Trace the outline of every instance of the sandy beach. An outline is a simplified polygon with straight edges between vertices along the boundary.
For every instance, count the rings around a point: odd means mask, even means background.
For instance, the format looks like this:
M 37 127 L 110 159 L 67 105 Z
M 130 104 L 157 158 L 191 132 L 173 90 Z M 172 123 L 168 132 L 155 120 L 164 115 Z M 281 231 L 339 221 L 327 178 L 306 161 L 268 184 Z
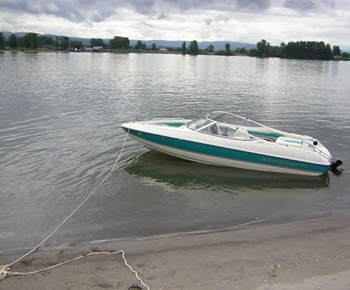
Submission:
M 268 290 L 314 289 L 341 290 L 350 289 L 350 217 L 343 217 L 287 223 L 275 225 L 262 225 L 234 230 L 210 233 L 199 233 L 174 235 L 122 241 L 74 245 L 61 250 L 52 250 L 41 249 L 11 267 L 10 272 L 26 272 L 38 270 L 75 257 L 92 253 L 96 254 L 61 266 L 42 273 L 25 276 L 9 276 L 0 282 L 0 289 L 128 289 L 132 286 L 140 286 L 134 289 L 156 289 L 199 289 L 203 290 L 216 289 L 245 289 Z M 142 285 L 126 265 L 120 253 L 111 253 L 123 249 L 127 261 L 147 286 Z M 0 255 L 0 264 L 9 264 L 22 255 L 20 253 L 16 255 Z M 111 252 L 100 256 L 99 251 Z

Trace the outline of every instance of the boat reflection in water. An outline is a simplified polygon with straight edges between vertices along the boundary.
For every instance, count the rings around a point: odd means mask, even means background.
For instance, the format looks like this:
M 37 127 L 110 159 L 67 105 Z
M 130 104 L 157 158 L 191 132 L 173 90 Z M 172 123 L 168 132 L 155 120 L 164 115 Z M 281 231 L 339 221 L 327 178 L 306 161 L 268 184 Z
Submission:
M 328 173 L 318 177 L 299 176 L 293 175 L 271 173 L 230 168 L 218 167 L 200 164 L 184 160 L 160 153 L 150 151 L 140 156 L 130 165 L 124 170 L 127 172 L 147 182 L 158 184 L 165 184 L 174 188 L 192 190 L 200 190 L 202 189 L 218 191 L 218 190 L 229 191 L 246 188 L 262 190 L 271 188 L 294 189 L 314 189 L 327 187 L 329 183 L 329 178 Z

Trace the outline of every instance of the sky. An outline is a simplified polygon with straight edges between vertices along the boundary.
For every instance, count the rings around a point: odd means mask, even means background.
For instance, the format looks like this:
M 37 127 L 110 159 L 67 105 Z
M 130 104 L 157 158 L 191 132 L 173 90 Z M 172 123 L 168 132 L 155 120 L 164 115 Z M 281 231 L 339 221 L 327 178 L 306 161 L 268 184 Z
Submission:
M 332 45 L 338 45 L 342 49 L 350 49 L 350 0 L 344 0 L 0 0 L 0 31 L 43 33 L 73 37 L 112 39 L 115 35 L 137 40 L 220 41 L 235 41 L 255 44 L 263 38 L 272 45 L 279 45 L 283 42 L 296 41 L 323 41 Z

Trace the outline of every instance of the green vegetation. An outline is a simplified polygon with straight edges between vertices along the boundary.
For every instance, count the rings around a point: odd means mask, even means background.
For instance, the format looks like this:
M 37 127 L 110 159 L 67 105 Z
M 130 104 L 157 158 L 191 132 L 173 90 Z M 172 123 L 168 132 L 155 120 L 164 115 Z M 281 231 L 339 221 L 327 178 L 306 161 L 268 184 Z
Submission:
M 214 51 L 214 47 L 211 43 L 206 50 L 209 52 L 213 53 Z
M 334 58 L 330 45 L 323 42 L 311 42 L 299 41 L 297 42 L 289 42 L 283 49 L 281 53 L 282 57 L 293 59 L 309 59 L 330 60 Z
M 344 52 L 342 53 L 341 54 L 341 58 L 346 59 L 350 59 L 350 53 Z
M 38 49 L 38 38 L 36 33 L 27 33 L 26 35 L 21 38 L 19 38 L 19 40 L 23 41 L 22 47 L 23 46 L 27 48 L 35 50 L 37 47 Z
M 194 40 L 190 42 L 188 49 L 188 53 L 192 55 L 197 55 L 199 54 L 199 50 L 197 41 L 195 40 Z
M 0 50 L 6 49 L 5 48 L 5 38 L 2 32 L 0 32 Z
M 314 41 L 306 41 L 288 42 L 286 45 L 283 41 L 279 46 L 272 46 L 264 39 L 258 42 L 255 49 L 248 50 L 245 48 L 238 48 L 232 51 L 229 43 L 225 43 L 225 50 L 215 50 L 212 43 L 205 49 L 200 49 L 196 40 L 189 42 L 188 47 L 184 40 L 181 47 L 161 47 L 158 49 L 156 43 L 152 43 L 151 47 L 147 47 L 147 45 L 140 40 L 131 48 L 129 37 L 115 36 L 106 43 L 100 38 L 94 38 L 90 39 L 90 43 L 85 45 L 79 40 L 71 40 L 65 36 L 54 36 L 38 35 L 32 32 L 26 34 L 18 37 L 13 33 L 6 40 L 2 32 L 0 32 L 0 50 L 6 49 L 17 50 L 57 50 L 88 51 L 134 52 L 137 53 L 148 52 L 171 53 L 177 53 L 193 55 L 224 55 L 228 56 L 239 55 L 253 56 L 261 58 L 277 57 L 291 59 L 331 60 L 350 60 L 350 55 L 346 52 L 342 52 L 339 46 L 334 46 L 331 48 L 330 44 L 326 44 L 322 41 L 318 42 Z
M 119 50 L 128 49 L 129 47 L 129 42 L 130 44 L 129 38 L 120 36 L 114 36 L 114 38 L 109 41 L 109 49 L 114 50 Z
M 7 42 L 7 43 L 10 48 L 15 49 L 18 47 L 17 40 L 17 36 L 16 36 L 13 34 L 11 34 Z
M 146 50 L 146 44 L 139 40 L 138 40 L 134 48 L 137 50 Z
M 74 46 L 78 46 L 82 47 L 82 43 L 73 42 L 69 42 L 69 38 L 64 36 L 58 37 L 39 36 L 35 33 L 28 33 L 23 36 L 19 37 L 18 38 L 15 34 L 11 34 L 5 42 L 5 46 L 10 49 L 32 49 L 30 50 L 45 49 L 66 50 L 70 47 L 74 48 Z
M 230 44 L 228 43 L 225 44 L 225 49 L 228 55 L 230 54 Z
M 257 43 L 257 45 L 256 56 L 261 58 L 265 58 L 271 56 L 271 53 L 270 44 L 263 39 Z
M 182 45 L 181 49 L 182 53 L 182 54 L 186 54 L 187 49 L 186 46 L 186 42 L 183 42 Z
M 332 50 L 330 44 L 325 44 L 322 40 L 321 42 L 311 41 L 306 41 L 290 42 L 286 45 L 283 41 L 280 46 L 271 46 L 267 41 L 263 39 L 257 43 L 257 49 L 250 51 L 250 54 L 261 58 L 274 57 L 278 57 L 290 59 L 297 59 L 320 60 L 331 60 L 335 58 L 341 58 L 347 56 L 342 54 L 339 46 L 333 46 Z
M 101 38 L 97 39 L 93 38 L 90 41 L 90 45 L 92 48 L 96 47 L 100 47 L 105 48 L 106 45 L 105 44 Z

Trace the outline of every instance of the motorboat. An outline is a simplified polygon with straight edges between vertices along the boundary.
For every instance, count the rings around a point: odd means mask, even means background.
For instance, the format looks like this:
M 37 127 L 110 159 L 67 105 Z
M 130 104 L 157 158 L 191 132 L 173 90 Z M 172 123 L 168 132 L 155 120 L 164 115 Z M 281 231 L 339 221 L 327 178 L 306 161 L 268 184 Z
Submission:
M 318 176 L 324 174 L 330 169 L 335 170 L 343 163 L 339 160 L 334 161 L 328 149 L 318 140 L 310 136 L 287 132 L 272 128 L 239 115 L 221 111 L 215 111 L 202 117 L 194 119 L 174 118 L 156 118 L 146 121 L 132 121 L 120 125 L 127 133 L 149 149 L 195 162 L 223 167 L 230 167 L 261 171 L 291 174 L 311 176 Z

